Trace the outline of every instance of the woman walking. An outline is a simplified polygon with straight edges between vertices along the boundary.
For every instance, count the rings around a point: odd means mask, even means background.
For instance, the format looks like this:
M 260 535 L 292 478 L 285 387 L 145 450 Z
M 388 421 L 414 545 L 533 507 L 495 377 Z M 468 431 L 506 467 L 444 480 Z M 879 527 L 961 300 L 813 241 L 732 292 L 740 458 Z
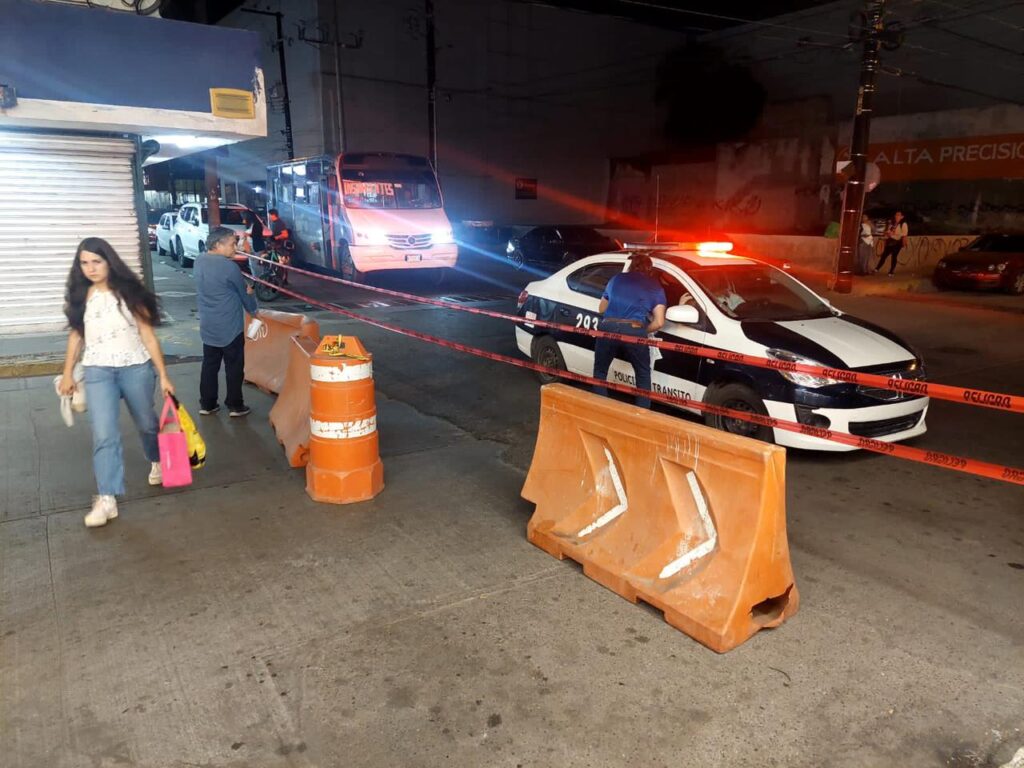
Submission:
M 892 277 L 896 267 L 898 255 L 905 245 L 909 233 L 908 226 L 902 211 L 896 210 L 892 221 L 886 231 L 884 249 L 874 270 L 875 274 L 881 269 L 887 258 L 891 259 L 888 275 Z
M 81 353 L 87 404 L 91 414 L 93 440 L 93 465 L 98 493 L 84 521 L 87 527 L 101 526 L 118 516 L 116 496 L 125 494 L 122 440 L 119 428 L 120 400 L 124 399 L 142 440 L 143 450 L 151 465 L 148 481 L 151 486 L 162 482 L 157 435 L 158 421 L 154 408 L 154 395 L 157 379 L 164 394 L 174 393 L 153 327 L 159 323 L 158 300 L 123 261 L 108 242 L 99 238 L 87 238 L 79 244 L 67 281 L 64 310 L 70 327 L 63 375 L 58 387 L 62 395 L 72 394 L 76 387 L 71 373 Z

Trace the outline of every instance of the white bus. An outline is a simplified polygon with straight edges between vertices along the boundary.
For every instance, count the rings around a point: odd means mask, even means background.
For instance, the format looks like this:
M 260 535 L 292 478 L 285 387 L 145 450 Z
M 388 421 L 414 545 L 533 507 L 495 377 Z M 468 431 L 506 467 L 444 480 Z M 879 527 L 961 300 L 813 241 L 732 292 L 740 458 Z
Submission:
M 435 278 L 456 265 L 458 252 L 434 171 L 427 158 L 403 154 L 376 152 L 349 152 L 338 155 L 325 155 L 268 166 L 268 208 L 276 208 L 290 230 L 296 247 L 292 257 L 297 263 L 338 273 L 350 280 L 361 280 L 366 273 L 384 270 L 433 270 Z

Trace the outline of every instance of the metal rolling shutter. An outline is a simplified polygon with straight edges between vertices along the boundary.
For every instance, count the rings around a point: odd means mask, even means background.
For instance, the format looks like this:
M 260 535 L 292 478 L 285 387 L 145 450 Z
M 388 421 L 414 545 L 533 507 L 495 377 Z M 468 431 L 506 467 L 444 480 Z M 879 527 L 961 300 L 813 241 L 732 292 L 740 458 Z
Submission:
M 128 265 L 142 275 L 142 248 L 135 196 L 135 144 L 131 140 L 0 131 L 0 334 L 54 331 L 66 327 L 62 309 L 65 284 L 79 242 L 85 237 L 98 236 L 108 240 Z

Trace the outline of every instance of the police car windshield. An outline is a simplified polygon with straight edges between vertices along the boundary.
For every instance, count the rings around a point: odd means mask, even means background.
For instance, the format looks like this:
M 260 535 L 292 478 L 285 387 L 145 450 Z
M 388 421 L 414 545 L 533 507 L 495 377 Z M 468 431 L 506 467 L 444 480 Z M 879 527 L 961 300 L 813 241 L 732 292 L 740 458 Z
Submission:
M 700 285 L 721 311 L 730 317 L 740 320 L 771 321 L 798 320 L 821 318 L 832 316 L 832 310 L 812 293 L 781 271 L 763 264 L 735 264 L 692 268 L 687 271 Z

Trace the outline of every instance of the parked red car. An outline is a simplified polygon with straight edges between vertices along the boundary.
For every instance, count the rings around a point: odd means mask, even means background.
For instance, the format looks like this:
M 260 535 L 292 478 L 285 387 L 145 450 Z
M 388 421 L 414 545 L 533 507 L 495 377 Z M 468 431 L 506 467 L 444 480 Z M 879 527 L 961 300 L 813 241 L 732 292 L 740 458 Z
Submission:
M 1018 295 L 1024 294 L 1024 234 L 988 234 L 982 236 L 961 250 L 948 255 L 939 261 L 933 274 L 933 282 L 938 289 L 979 289 L 999 290 Z

